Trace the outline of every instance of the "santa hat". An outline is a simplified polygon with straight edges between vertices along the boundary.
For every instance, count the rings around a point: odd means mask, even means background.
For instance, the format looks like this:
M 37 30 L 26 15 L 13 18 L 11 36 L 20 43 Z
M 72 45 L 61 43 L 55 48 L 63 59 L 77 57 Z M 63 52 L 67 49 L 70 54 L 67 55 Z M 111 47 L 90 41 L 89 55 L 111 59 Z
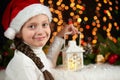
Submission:
M 31 18 L 32 17 L 39 14 L 44 14 L 48 16 L 50 22 L 52 19 L 52 15 L 48 7 L 41 4 L 40 4 L 39 0 L 11 0 L 11 1 L 8 5 L 3 15 L 2 22 L 2 24 L 5 30 L 5 34 L 4 32 L 5 37 L 6 37 L 12 40 L 15 38 L 16 33 L 18 33 L 25 22 Z

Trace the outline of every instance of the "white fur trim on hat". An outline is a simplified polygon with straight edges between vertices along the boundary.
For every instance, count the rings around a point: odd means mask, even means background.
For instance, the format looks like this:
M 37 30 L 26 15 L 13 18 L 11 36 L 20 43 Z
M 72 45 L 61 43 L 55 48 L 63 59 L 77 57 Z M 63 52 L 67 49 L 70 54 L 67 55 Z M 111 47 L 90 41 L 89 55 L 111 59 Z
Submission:
M 8 28 L 7 31 L 5 31 L 4 35 L 9 39 L 13 40 L 15 36 L 16 33 L 14 29 L 12 28 Z
M 17 32 L 18 33 L 19 32 L 21 28 L 24 24 L 24 23 L 30 19 L 32 17 L 39 14 L 44 14 L 48 16 L 50 23 L 52 20 L 52 15 L 48 7 L 41 4 L 33 4 L 31 5 L 26 7 L 18 13 L 15 17 L 15 19 L 14 17 L 10 24 L 10 26 L 6 31 L 5 34 L 6 37 L 10 39 L 14 39 Z M 10 28 L 10 31 L 9 29 Z

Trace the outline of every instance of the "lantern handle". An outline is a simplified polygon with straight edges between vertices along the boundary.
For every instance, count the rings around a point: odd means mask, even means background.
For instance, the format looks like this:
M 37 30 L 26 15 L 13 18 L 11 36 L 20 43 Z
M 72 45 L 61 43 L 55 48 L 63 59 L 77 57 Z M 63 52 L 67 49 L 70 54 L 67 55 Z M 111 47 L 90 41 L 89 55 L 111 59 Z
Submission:
M 67 41 L 66 42 L 67 38 L 66 40 L 67 35 L 72 35 L 72 32 L 66 32 L 64 35 L 64 48 L 66 47 L 66 43 Z M 79 41 L 78 39 L 79 43 L 78 41 L 78 46 L 81 46 L 81 37 L 80 39 L 81 32 L 80 31 L 76 34 L 78 34 L 78 37 Z M 77 39 L 76 37 L 75 41 Z

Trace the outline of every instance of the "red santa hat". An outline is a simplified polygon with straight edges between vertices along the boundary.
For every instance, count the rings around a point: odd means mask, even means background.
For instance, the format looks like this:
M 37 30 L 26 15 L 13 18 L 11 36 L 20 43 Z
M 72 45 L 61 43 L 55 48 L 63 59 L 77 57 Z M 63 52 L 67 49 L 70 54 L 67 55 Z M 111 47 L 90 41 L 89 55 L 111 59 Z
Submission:
M 40 4 L 39 0 L 11 0 L 11 1 L 8 5 L 3 15 L 2 22 L 2 24 L 5 30 L 5 34 L 4 32 L 5 37 L 6 37 L 12 40 L 15 38 L 16 33 L 18 33 L 25 22 L 31 18 L 32 17 L 39 14 L 44 14 L 48 16 L 50 22 L 52 19 L 52 15 L 48 7 L 41 4 Z

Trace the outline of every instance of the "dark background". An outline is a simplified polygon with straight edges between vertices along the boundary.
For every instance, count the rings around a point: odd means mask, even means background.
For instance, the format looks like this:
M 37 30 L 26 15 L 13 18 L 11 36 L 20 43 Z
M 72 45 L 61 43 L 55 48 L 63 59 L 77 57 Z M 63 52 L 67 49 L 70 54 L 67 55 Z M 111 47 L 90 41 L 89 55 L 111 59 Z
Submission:
M 80 25 L 84 28 L 84 32 L 83 33 L 85 36 L 84 40 L 86 41 L 90 36 L 93 37 L 91 33 L 91 32 L 93 28 L 92 26 L 89 30 L 87 29 L 85 29 L 86 24 L 87 24 L 91 25 L 92 19 L 91 19 L 95 14 L 96 16 L 95 9 L 97 4 L 95 0 L 81 0 L 83 5 L 85 5 L 86 9 L 84 12 L 85 13 L 81 15 L 81 18 L 87 15 L 87 17 L 88 17 L 90 21 L 86 22 L 81 22 L 81 23 Z M 120 0 L 109 0 L 112 1 L 113 5 L 111 7 L 113 8 L 113 12 L 112 10 L 111 14 L 113 18 L 112 20 L 107 20 L 107 21 L 106 23 L 102 23 L 101 21 L 101 26 L 98 31 L 98 33 L 102 34 L 103 37 L 106 38 L 106 33 L 107 32 L 103 31 L 102 27 L 103 25 L 107 25 L 109 21 L 110 22 L 112 23 L 116 21 L 119 27 L 120 25 L 120 8 L 118 10 L 116 14 L 115 7 L 116 5 L 119 6 L 120 2 Z M 3 13 L 5 8 L 6 8 L 6 6 L 10 0 L 0 0 L 0 21 L 1 22 Z M 1 50 L 2 45 L 4 45 L 6 41 L 6 39 L 3 34 L 4 34 L 4 30 L 1 23 L 0 22 L 0 48 Z M 104 5 L 103 0 L 100 0 L 101 3 L 103 3 L 103 5 L 100 11 L 101 18 L 100 16 L 99 19 L 100 20 L 102 20 L 102 17 L 107 15 L 104 13 L 104 9 L 108 9 L 109 7 L 109 5 Z M 112 27 L 111 34 L 111 35 L 115 37 L 115 38 L 120 37 L 120 29 L 118 30 L 117 31 L 115 27 Z M 62 15 L 64 16 L 63 19 L 66 23 L 68 20 L 69 17 L 70 19 L 70 15 L 68 13 L 72 10 L 70 9 L 67 11 L 62 11 Z M 62 4 L 63 2 L 64 4 L 69 6 L 70 2 L 70 0 L 63 0 Z M 58 8 L 56 6 L 56 4 L 57 0 L 53 0 L 54 9 Z M 48 1 L 49 0 L 44 0 L 44 4 L 47 6 L 49 6 Z M 115 1 L 118 1 L 119 3 L 119 4 L 116 4 Z M 53 14 L 53 17 L 57 15 L 55 14 Z M 75 0 L 76 4 L 78 0 Z M 56 30 L 55 27 L 54 30 Z

